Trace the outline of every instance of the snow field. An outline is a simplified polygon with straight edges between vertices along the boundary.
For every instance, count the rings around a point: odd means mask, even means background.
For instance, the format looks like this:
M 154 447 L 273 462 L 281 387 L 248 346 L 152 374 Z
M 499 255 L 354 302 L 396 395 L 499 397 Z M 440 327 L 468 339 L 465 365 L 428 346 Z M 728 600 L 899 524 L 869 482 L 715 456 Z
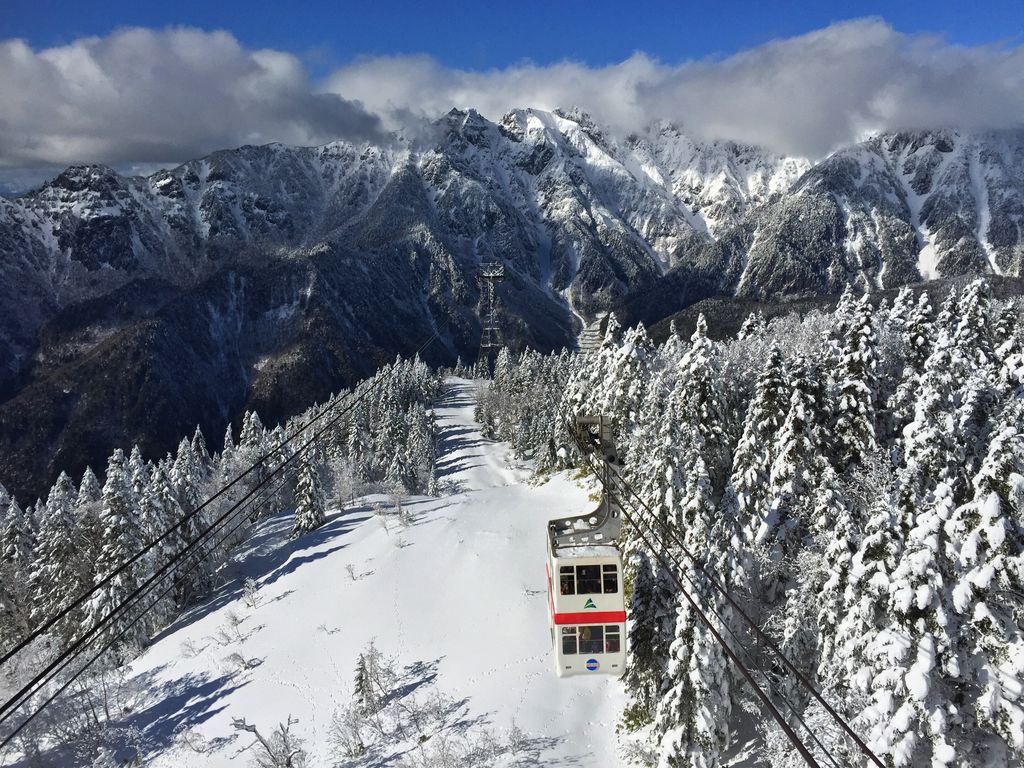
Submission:
M 582 512 L 592 506 L 585 491 L 561 474 L 543 485 L 529 484 L 530 469 L 512 461 L 505 445 L 483 439 L 473 419 L 475 383 L 450 379 L 448 395 L 435 411 L 441 435 L 439 474 L 450 495 L 404 500 L 412 522 L 404 528 L 392 514 L 387 520 L 373 513 L 373 504 L 391 506 L 384 496 L 367 497 L 343 510 L 331 510 L 325 527 L 289 543 L 290 513 L 267 519 L 237 558 L 232 581 L 216 593 L 205 606 L 173 625 L 132 666 L 132 674 L 145 678 L 153 698 L 139 711 L 137 723 L 157 746 L 170 747 L 153 759 L 152 766 L 235 766 L 248 764 L 251 738 L 232 729 L 231 718 L 245 718 L 267 734 L 290 715 L 299 721 L 294 729 L 305 741 L 310 766 L 331 765 L 329 739 L 332 714 L 351 702 L 355 663 L 371 639 L 406 672 L 405 682 L 424 682 L 456 700 L 464 700 L 470 729 L 489 729 L 499 735 L 515 726 L 523 731 L 542 765 L 617 765 L 615 726 L 625 701 L 621 683 L 608 677 L 558 679 L 554 673 L 548 625 L 545 562 L 545 524 L 548 518 Z M 189 728 L 213 746 L 201 754 L 173 744 L 173 729 Z M 247 575 L 259 583 L 259 606 L 253 609 L 244 602 L 240 584 Z M 218 633 L 232 623 L 231 614 L 242 619 L 230 643 L 216 640 Z M 246 671 L 227 658 L 236 652 L 253 666 Z

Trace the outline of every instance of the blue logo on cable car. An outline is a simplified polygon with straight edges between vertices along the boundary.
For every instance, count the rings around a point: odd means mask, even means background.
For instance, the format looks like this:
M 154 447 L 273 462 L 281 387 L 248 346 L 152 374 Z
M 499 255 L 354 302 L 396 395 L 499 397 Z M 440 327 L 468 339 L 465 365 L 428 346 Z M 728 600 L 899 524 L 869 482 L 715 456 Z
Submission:
M 596 671 L 599 667 L 599 662 L 595 659 L 591 658 L 586 661 L 586 667 L 588 671 Z

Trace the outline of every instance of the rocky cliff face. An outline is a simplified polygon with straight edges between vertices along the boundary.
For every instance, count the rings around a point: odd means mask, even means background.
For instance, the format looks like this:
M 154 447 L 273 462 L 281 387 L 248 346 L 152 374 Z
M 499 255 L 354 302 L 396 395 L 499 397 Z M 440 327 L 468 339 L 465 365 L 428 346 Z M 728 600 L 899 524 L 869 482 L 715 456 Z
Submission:
M 62 469 L 76 472 L 106 456 L 112 447 L 135 441 L 153 455 L 198 422 L 213 436 L 244 407 L 258 407 L 271 418 L 294 412 L 370 371 L 397 353 L 408 353 L 439 327 L 441 339 L 425 354 L 434 361 L 474 356 L 478 337 L 476 268 L 482 259 L 503 262 L 508 277 L 500 292 L 506 338 L 548 350 L 571 342 L 581 323 L 601 310 L 625 307 L 630 318 L 654 321 L 714 293 L 765 299 L 836 292 L 849 282 L 878 287 L 975 272 L 1020 274 L 1024 212 L 1024 136 L 1015 133 L 968 135 L 950 131 L 882 136 L 837 152 L 817 164 L 727 142 L 698 143 L 667 123 L 617 141 L 581 113 L 516 110 L 494 124 L 473 112 L 453 111 L 437 122 L 431 141 L 298 148 L 272 145 L 223 151 L 144 178 L 125 178 L 102 166 L 72 167 L 36 192 L 0 203 L 0 480 L 27 498 Z

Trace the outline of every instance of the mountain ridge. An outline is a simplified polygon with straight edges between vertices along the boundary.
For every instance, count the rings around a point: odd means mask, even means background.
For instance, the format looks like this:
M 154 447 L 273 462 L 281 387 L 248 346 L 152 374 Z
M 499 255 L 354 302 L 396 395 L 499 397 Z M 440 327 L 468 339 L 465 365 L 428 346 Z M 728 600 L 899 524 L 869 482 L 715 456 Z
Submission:
M 388 144 L 334 142 L 318 147 L 250 146 L 220 151 L 144 177 L 124 177 L 103 166 L 73 166 L 33 192 L 0 203 L 0 479 L 28 495 L 65 469 L 77 472 L 107 456 L 112 446 L 138 440 L 151 454 L 166 451 L 163 435 L 179 435 L 198 423 L 211 435 L 246 408 L 259 408 L 272 418 L 284 417 L 365 375 L 396 353 L 410 353 L 438 327 L 442 338 L 425 355 L 435 364 L 474 354 L 479 332 L 474 271 L 481 260 L 501 261 L 508 277 L 500 290 L 504 336 L 512 345 L 552 349 L 571 344 L 582 323 L 610 308 L 650 324 L 715 294 L 765 300 L 834 293 L 850 282 L 869 290 L 968 273 L 1019 275 L 1024 242 L 1024 138 L 1019 131 L 980 134 L 940 131 L 880 135 L 814 163 L 731 142 L 698 142 L 667 122 L 618 139 L 580 111 L 519 109 L 493 123 L 472 110 L 452 110 L 436 122 L 429 138 Z M 144 418 L 152 403 L 164 403 L 156 419 Z

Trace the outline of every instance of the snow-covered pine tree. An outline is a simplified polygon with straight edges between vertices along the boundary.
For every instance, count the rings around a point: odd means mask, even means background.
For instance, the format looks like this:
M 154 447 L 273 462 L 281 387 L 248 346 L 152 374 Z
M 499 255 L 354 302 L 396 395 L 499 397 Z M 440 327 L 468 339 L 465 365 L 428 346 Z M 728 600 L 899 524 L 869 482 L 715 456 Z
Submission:
M 174 491 L 182 522 L 177 531 L 186 543 L 200 540 L 202 533 L 210 524 L 206 509 L 199 509 L 202 502 L 201 490 L 204 479 L 198 459 L 189 440 L 181 439 L 168 479 Z M 213 572 L 215 568 L 214 555 L 209 541 L 204 540 L 199 542 L 182 561 L 182 566 L 177 570 L 180 577 L 177 598 L 179 606 L 183 606 L 208 592 L 212 585 Z
M 903 534 L 896 502 L 895 480 L 889 467 L 881 463 L 859 468 L 852 479 L 866 518 L 863 535 L 851 562 L 844 595 L 840 621 L 831 646 L 835 650 L 831 657 L 822 657 L 822 672 L 830 686 L 852 688 L 856 696 L 867 696 L 872 692 L 873 666 L 866 649 L 885 625 L 888 613 L 889 585 L 903 549 Z
M 480 356 L 476 361 L 473 367 L 472 378 L 476 380 L 486 380 L 490 378 L 490 372 L 488 360 L 485 356 Z
M 931 304 L 927 292 L 922 292 L 905 323 L 901 335 L 903 354 L 899 371 L 900 378 L 886 406 L 886 415 L 892 443 L 891 448 L 897 462 L 899 463 L 903 445 L 901 437 L 904 429 L 913 418 L 918 396 L 919 380 L 932 349 L 934 329 Z
M 775 602 L 781 591 L 792 585 L 796 578 L 794 570 L 796 554 L 803 548 L 808 533 L 813 492 L 826 472 L 824 446 L 819 409 L 822 389 L 808 361 L 799 356 L 793 361 L 791 377 L 793 385 L 786 417 L 774 440 L 774 459 L 770 471 L 766 496 L 766 514 L 753 539 L 752 545 L 761 551 L 760 587 L 762 596 L 770 603 Z
M 210 471 L 212 458 L 210 453 L 204 436 L 199 426 L 197 426 L 191 441 L 191 448 L 201 475 L 205 476 Z
M 126 460 L 122 451 L 118 448 L 109 460 L 99 520 L 102 531 L 102 544 L 96 564 L 97 579 L 101 580 L 131 559 L 145 545 L 137 511 L 133 506 L 133 494 Z M 83 629 L 91 629 L 126 602 L 129 596 L 149 577 L 151 561 L 145 556 L 127 567 L 116 577 L 98 589 L 86 605 Z M 106 626 L 100 636 L 110 639 L 124 631 L 115 647 L 119 658 L 124 659 L 141 649 L 146 643 L 145 622 L 130 623 L 140 610 L 136 609 L 121 610 Z
M 838 479 L 833 469 L 825 463 L 810 505 L 812 542 L 796 555 L 792 590 L 786 595 L 782 636 L 780 646 L 805 677 L 813 681 L 818 677 L 824 659 L 831 659 L 856 543 L 857 536 L 849 503 L 839 490 Z M 787 699 L 801 707 L 808 705 L 810 694 L 790 671 L 786 670 L 781 687 Z
M 361 653 L 357 661 L 354 682 L 354 699 L 358 712 L 364 715 L 372 715 L 378 711 L 378 696 L 374 689 L 367 663 L 366 655 Z
M 50 492 L 46 504 L 46 509 L 40 528 L 31 579 L 31 589 L 33 596 L 33 622 L 36 626 L 61 611 L 92 584 L 91 568 L 79 540 L 75 509 L 78 492 L 68 475 L 62 472 Z M 52 633 L 58 648 L 66 648 L 79 632 L 83 615 L 80 608 L 76 608 L 54 626 Z
M 842 358 L 849 334 L 851 326 L 856 323 L 859 301 L 851 283 L 846 285 L 831 318 L 832 322 L 826 352 L 829 364 L 839 364 Z
M 962 681 L 958 693 L 978 727 L 1001 738 L 1015 761 L 1024 759 L 1024 699 L 1019 682 L 1024 679 L 1024 609 L 1021 601 L 1010 598 L 1024 592 L 1024 403 L 1021 399 L 1010 402 L 996 423 L 986 457 L 973 480 L 973 500 L 958 508 L 946 524 L 948 555 L 956 564 L 951 599 L 953 609 L 961 621 L 957 638 L 961 656 L 957 677 Z
M 6 651 L 30 632 L 32 628 L 32 595 L 30 587 L 30 578 L 34 556 L 35 542 L 30 522 L 25 512 L 12 497 L 0 522 L 0 612 L 0 651 Z
M 749 587 L 753 573 L 754 561 L 750 555 L 769 511 L 767 501 L 769 472 L 774 461 L 775 439 L 785 419 L 789 395 L 789 387 L 785 377 L 782 356 L 778 346 L 772 344 L 758 380 L 753 397 L 748 406 L 741 437 L 733 455 L 731 476 L 726 489 L 723 504 L 727 514 L 733 517 L 742 535 L 743 552 L 734 558 L 736 572 L 728 575 L 730 582 Z
M 292 533 L 293 539 L 321 526 L 326 520 L 324 508 L 324 500 L 318 470 L 316 466 L 303 454 L 299 460 L 299 468 L 295 498 L 295 521 Z
M 757 312 L 751 312 L 743 323 L 737 334 L 737 340 L 743 340 L 755 337 L 764 333 L 768 327 L 762 312 Z
M 972 371 L 981 372 L 990 377 L 995 375 L 995 356 L 992 342 L 990 308 L 991 303 L 990 288 L 985 280 L 979 278 L 971 282 L 964 291 L 959 302 L 959 317 L 953 339 L 958 364 L 957 373 Z
M 653 348 L 644 326 L 641 324 L 626 331 L 619 346 L 613 350 L 607 369 L 600 400 L 594 404 L 594 412 L 610 416 L 612 424 L 618 443 L 624 443 L 626 436 L 636 428 L 647 382 L 650 377 L 649 368 L 653 354 Z
M 958 385 L 953 376 L 952 369 L 953 349 L 952 338 L 947 328 L 939 326 L 938 334 L 922 374 L 918 377 L 917 396 L 913 420 L 903 429 L 902 448 L 903 466 L 900 471 L 900 507 L 908 524 L 929 492 L 940 482 L 945 482 L 952 490 L 955 498 L 960 496 L 965 482 L 963 449 L 958 442 L 953 397 Z
M 680 593 L 675 626 L 675 638 L 671 645 L 664 693 L 658 703 L 654 719 L 654 733 L 658 740 L 658 768 L 714 768 L 722 764 L 722 754 L 728 746 L 730 704 L 729 681 L 724 653 L 684 595 Z M 719 602 L 710 593 L 710 587 L 702 582 L 703 577 L 688 565 L 683 565 L 690 577 L 682 582 L 708 617 L 717 624 L 712 612 Z M 694 588 L 691 583 L 702 585 L 700 589 Z M 724 631 L 720 623 L 717 630 Z
M 155 541 L 175 525 L 170 534 L 163 538 L 151 553 L 152 566 L 154 570 L 161 568 L 188 544 L 182 533 L 182 526 L 175 526 L 182 518 L 182 513 L 176 499 L 169 479 L 164 469 L 158 466 L 154 470 L 150 481 L 143 490 L 139 508 L 139 520 L 144 539 L 148 542 Z M 148 628 L 152 634 L 168 624 L 179 608 L 185 606 L 191 588 L 183 583 L 183 572 L 181 566 L 173 570 L 174 588 L 155 603 L 149 612 Z M 157 594 L 163 591 L 170 582 L 162 579 Z
M 629 655 L 624 680 L 631 702 L 623 714 L 623 725 L 629 731 L 634 731 L 650 723 L 653 718 L 665 672 L 665 660 L 655 655 L 658 642 L 656 636 L 660 629 L 660 622 L 656 612 L 657 598 L 655 592 L 658 586 L 655 576 L 655 569 L 647 552 L 639 549 L 632 556 L 628 565 L 630 593 L 629 615 L 630 623 L 628 651 Z
M 894 300 L 893 305 L 887 314 L 887 321 L 892 328 L 897 333 L 902 334 L 905 330 L 913 314 L 916 302 L 913 290 L 910 286 L 903 286 L 898 292 Z
M 955 646 L 956 629 L 948 604 L 948 587 L 952 569 L 946 553 L 945 524 L 953 510 L 952 490 L 940 482 L 914 520 L 899 560 L 886 586 L 889 595 L 883 628 L 872 635 L 865 648 L 866 665 L 858 674 L 869 683 L 870 703 L 857 719 L 877 751 L 887 756 L 896 768 L 918 765 L 944 766 L 955 763 L 957 731 L 951 728 L 957 697 L 950 678 L 959 674 L 959 661 Z
M 814 568 L 809 569 L 801 585 L 813 599 L 817 612 L 819 663 L 832 659 L 839 624 L 843 614 L 845 597 L 853 564 L 853 559 L 858 547 L 861 521 L 855 514 L 853 506 L 840 490 L 838 479 L 834 472 L 826 467 L 815 491 L 812 530 L 821 555 Z
M 725 402 L 719 354 L 716 344 L 707 336 L 707 324 L 704 315 L 700 313 L 689 348 L 678 363 L 678 373 L 667 417 L 679 421 L 680 434 L 689 436 L 693 453 L 701 455 L 716 493 L 723 487 L 729 462 L 729 437 L 725 430 Z
M 431 417 L 421 402 L 413 403 L 409 413 L 409 427 L 408 450 L 410 461 L 410 475 L 412 483 L 410 490 L 433 495 L 436 491 L 435 465 L 436 461 L 436 446 L 435 429 Z
M 1015 308 L 1013 328 L 1000 336 L 1003 340 L 996 349 L 996 356 L 999 369 L 997 382 L 1001 392 L 1008 393 L 1024 387 L 1024 322 L 1019 306 Z
M 876 449 L 875 420 L 875 335 L 873 327 L 873 311 L 866 295 L 857 305 L 849 324 L 837 373 L 836 416 L 834 429 L 836 445 L 835 465 L 838 471 L 843 472 L 860 463 Z

